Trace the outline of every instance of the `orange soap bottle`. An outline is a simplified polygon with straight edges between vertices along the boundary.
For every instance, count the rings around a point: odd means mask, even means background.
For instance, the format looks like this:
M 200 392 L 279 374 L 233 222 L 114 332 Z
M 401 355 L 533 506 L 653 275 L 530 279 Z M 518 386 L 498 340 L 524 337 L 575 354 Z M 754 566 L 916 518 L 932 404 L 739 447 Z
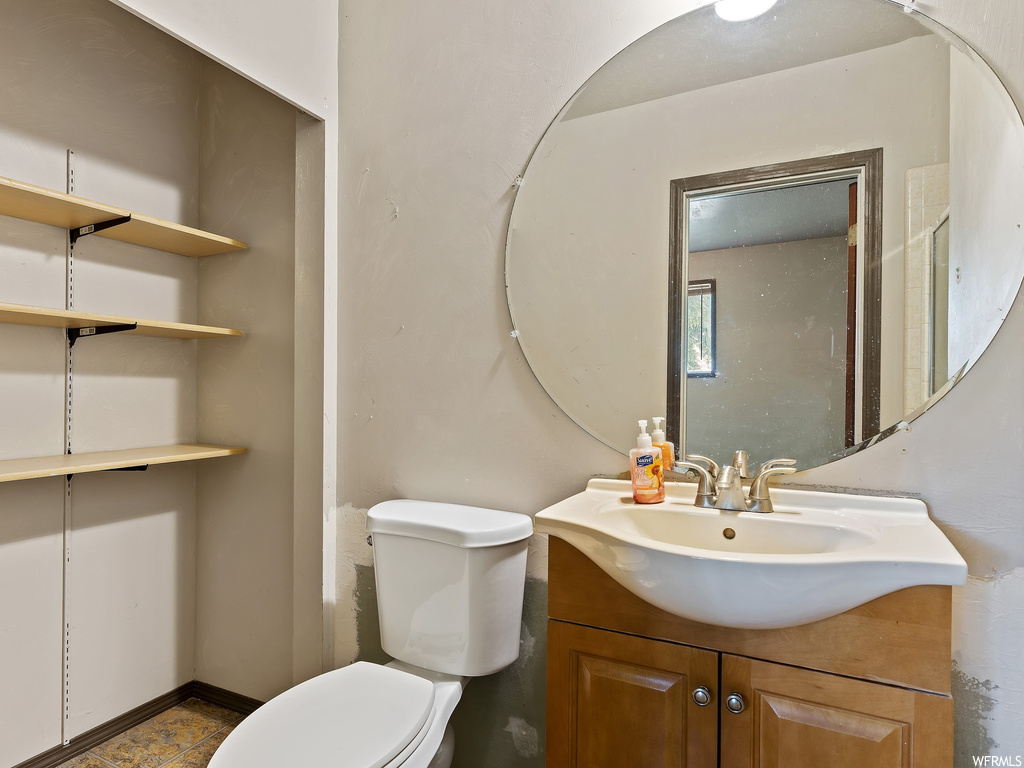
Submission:
M 630 459 L 633 498 L 636 503 L 644 504 L 662 502 L 665 497 L 663 474 L 662 453 L 661 449 L 652 445 L 652 437 L 646 433 L 647 420 L 638 420 L 641 432 L 637 440 L 637 447 L 631 450 L 629 455 Z
M 653 417 L 654 427 L 651 434 L 653 446 L 660 448 L 662 452 L 663 470 L 673 470 L 675 462 L 674 444 L 667 440 L 665 433 L 661 425 L 666 417 Z

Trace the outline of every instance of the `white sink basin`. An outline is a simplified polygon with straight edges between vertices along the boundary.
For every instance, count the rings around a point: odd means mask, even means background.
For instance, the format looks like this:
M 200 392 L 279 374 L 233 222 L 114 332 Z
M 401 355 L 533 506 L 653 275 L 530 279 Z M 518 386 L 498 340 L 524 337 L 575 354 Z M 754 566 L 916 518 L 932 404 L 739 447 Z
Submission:
M 929 584 L 956 585 L 966 582 L 967 564 L 929 518 L 925 504 L 917 499 L 864 496 L 780 488 L 771 490 L 775 511 L 769 514 L 698 509 L 693 506 L 696 485 L 669 483 L 666 502 L 646 506 L 633 503 L 629 481 L 591 479 L 585 491 L 536 514 L 535 530 L 560 537 L 584 553 L 614 579 L 642 599 L 673 614 L 696 621 L 728 627 L 761 629 L 794 626 L 833 616 L 888 593 L 910 586 Z

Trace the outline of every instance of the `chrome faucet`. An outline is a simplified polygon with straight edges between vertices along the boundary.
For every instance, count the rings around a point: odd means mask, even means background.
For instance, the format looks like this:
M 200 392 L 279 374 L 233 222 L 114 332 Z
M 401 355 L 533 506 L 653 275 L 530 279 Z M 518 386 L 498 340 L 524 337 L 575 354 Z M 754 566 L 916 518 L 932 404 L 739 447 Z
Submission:
M 768 514 L 773 511 L 769 490 L 768 479 L 773 476 L 797 472 L 795 459 L 773 459 L 765 462 L 759 466 L 750 486 L 749 493 L 744 497 L 742 480 L 748 477 L 749 456 L 742 450 L 735 453 L 732 466 L 720 466 L 711 459 L 695 454 L 686 454 L 686 461 L 676 461 L 674 469 L 681 472 L 691 470 L 697 473 L 699 478 L 694 504 L 698 508 L 716 509 L 726 511 L 748 511 Z M 706 462 L 707 467 L 697 462 Z
M 751 512 L 766 513 L 773 513 L 773 507 L 769 492 L 768 479 L 772 476 L 786 474 L 791 474 L 797 471 L 796 466 L 788 465 L 784 466 L 776 465 L 760 469 L 757 475 L 752 482 L 747 499 L 747 510 Z M 789 462 L 795 464 L 795 460 L 775 460 Z
M 678 472 L 684 472 L 691 470 L 697 473 L 699 478 L 694 504 L 697 508 L 715 508 L 716 496 L 716 477 L 717 473 L 691 460 L 693 459 L 704 458 L 693 455 L 686 455 L 688 460 L 675 462 L 673 469 Z M 712 468 L 717 471 L 717 464 L 711 461 Z
M 795 467 L 797 460 L 785 458 L 780 458 L 778 459 L 771 459 L 761 464 L 758 469 L 756 474 L 758 475 L 771 468 L 778 466 L 784 466 Z
M 752 476 L 749 471 L 749 454 L 744 450 L 738 450 L 734 453 L 732 465 L 737 471 L 739 475 L 742 479 L 750 479 Z
M 715 507 L 720 510 L 735 511 L 745 511 L 747 508 L 742 485 L 742 474 L 740 469 L 734 466 L 723 466 L 720 472 L 716 484 L 717 491 L 715 503 Z
M 711 458 L 697 454 L 686 454 L 685 458 L 691 462 L 702 462 L 706 463 L 709 471 L 712 478 L 716 478 L 720 470 L 720 466 Z

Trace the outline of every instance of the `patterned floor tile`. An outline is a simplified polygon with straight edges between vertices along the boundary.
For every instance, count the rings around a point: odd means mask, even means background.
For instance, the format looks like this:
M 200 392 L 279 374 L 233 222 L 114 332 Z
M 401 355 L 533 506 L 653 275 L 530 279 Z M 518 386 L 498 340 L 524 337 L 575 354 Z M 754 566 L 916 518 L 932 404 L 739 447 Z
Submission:
M 59 768 L 110 768 L 110 764 L 103 761 L 90 753 L 84 754 L 60 765 Z
M 180 705 L 155 716 L 147 721 L 147 725 L 159 731 L 166 742 L 178 745 L 191 746 L 207 738 L 225 726 L 224 720 L 182 705 Z
M 176 758 L 171 762 L 166 764 L 165 768 L 206 768 L 216 750 L 221 744 L 232 729 L 230 726 L 226 728 L 185 752 L 184 754 Z
M 120 768 L 157 768 L 225 727 L 222 722 L 180 706 L 163 713 L 92 750 L 93 754 Z
M 197 699 L 190 699 L 111 739 L 87 753 L 63 764 L 58 768 L 165 768 L 206 768 L 213 754 L 233 728 L 245 717 L 221 706 Z
M 213 703 L 193 698 L 185 702 L 182 706 L 200 713 L 219 721 L 226 725 L 236 725 L 245 717 L 238 713 Z
M 129 730 L 122 734 L 111 739 L 92 750 L 93 754 L 120 768 L 156 768 L 160 763 L 173 756 L 173 754 L 157 754 L 151 751 L 150 747 L 158 740 L 155 733 L 144 723 Z M 174 754 L 181 751 L 177 749 Z

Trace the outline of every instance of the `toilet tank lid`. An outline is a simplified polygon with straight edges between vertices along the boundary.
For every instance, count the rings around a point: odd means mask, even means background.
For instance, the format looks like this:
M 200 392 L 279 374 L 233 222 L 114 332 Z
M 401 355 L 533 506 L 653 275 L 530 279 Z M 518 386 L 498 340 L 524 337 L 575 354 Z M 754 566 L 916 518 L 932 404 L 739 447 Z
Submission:
M 474 548 L 500 545 L 524 540 L 534 533 L 532 519 L 526 515 L 511 512 L 445 503 L 411 500 L 392 500 L 377 504 L 368 511 L 366 529 L 371 533 L 394 534 L 435 541 L 466 548 Z

